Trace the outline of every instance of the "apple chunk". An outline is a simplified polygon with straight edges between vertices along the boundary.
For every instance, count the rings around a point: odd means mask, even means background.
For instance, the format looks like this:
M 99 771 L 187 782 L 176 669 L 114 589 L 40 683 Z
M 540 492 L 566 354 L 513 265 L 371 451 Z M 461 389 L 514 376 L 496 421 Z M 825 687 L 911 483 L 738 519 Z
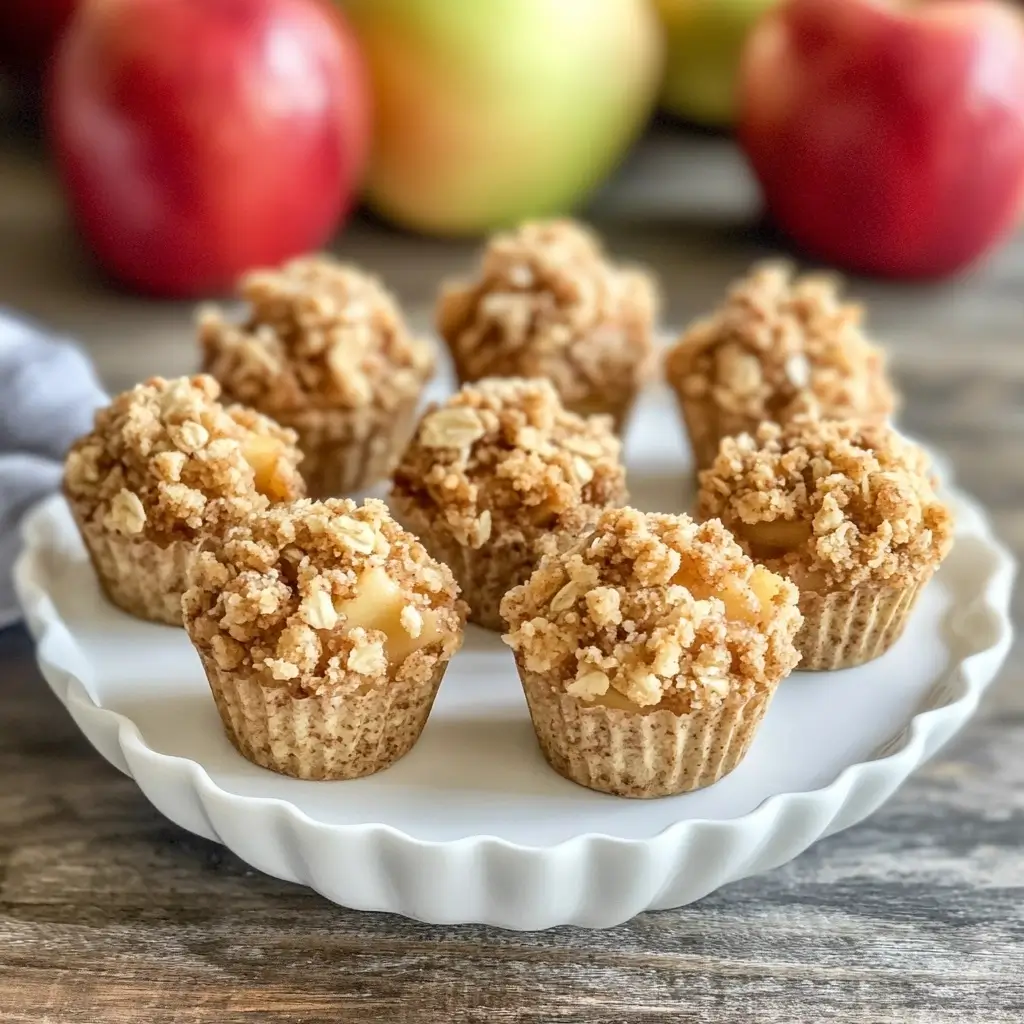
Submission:
M 272 501 L 285 501 L 292 495 L 292 489 L 289 480 L 282 471 L 281 459 L 284 452 L 283 443 L 273 438 L 253 435 L 242 444 L 242 456 L 253 469 L 255 489 Z
M 409 654 L 440 639 L 441 635 L 436 622 L 436 614 L 428 610 L 419 614 L 419 628 L 414 637 L 404 621 L 402 613 L 407 604 L 398 585 L 380 567 L 366 569 L 358 580 L 355 597 L 338 605 L 337 611 L 345 616 L 346 628 L 361 627 L 368 630 L 379 630 L 386 635 L 385 652 L 391 665 L 400 664 Z

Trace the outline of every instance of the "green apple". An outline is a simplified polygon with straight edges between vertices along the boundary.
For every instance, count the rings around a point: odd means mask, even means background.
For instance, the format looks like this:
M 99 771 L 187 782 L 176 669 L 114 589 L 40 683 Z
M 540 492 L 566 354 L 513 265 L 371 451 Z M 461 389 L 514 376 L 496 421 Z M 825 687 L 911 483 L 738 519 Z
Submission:
M 712 127 L 727 127 L 734 122 L 736 109 L 735 94 L 739 62 L 748 34 L 760 16 L 780 0 L 655 0 L 665 30 L 667 45 L 666 71 L 662 91 L 662 104 L 666 109 L 688 120 Z
M 643 126 L 656 99 L 662 64 L 662 35 L 649 0 L 339 0 L 361 42 L 371 76 L 374 111 L 374 138 L 367 180 L 367 201 L 382 215 L 402 225 L 425 232 L 452 235 L 480 232 L 571 209 L 602 181 Z

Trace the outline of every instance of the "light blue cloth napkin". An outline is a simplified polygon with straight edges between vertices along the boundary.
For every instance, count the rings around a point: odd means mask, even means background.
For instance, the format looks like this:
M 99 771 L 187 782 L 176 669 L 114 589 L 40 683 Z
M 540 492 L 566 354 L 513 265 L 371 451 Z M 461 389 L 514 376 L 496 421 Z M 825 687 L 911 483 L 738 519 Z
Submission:
M 40 326 L 0 308 L 0 629 L 21 618 L 11 580 L 11 570 L 21 546 L 20 523 L 25 512 L 35 503 L 60 486 L 63 458 L 71 442 L 91 428 L 94 411 L 108 400 L 87 357 L 69 342 L 57 339 Z

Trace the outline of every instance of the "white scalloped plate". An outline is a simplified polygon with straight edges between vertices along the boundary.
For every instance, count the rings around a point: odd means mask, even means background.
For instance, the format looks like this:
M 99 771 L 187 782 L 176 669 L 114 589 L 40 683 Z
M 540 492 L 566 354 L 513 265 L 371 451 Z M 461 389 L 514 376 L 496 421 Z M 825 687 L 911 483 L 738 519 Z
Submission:
M 975 504 L 948 485 L 945 492 L 958 514 L 957 544 L 943 568 L 926 590 L 903 638 L 886 656 L 862 668 L 829 674 L 797 674 L 783 683 L 746 760 L 733 774 L 705 791 L 664 800 L 632 801 L 597 794 L 568 783 L 546 766 L 537 748 L 510 654 L 496 636 L 472 629 L 446 677 L 428 725 L 417 747 L 400 763 L 370 779 L 336 783 L 303 782 L 278 776 L 245 762 L 225 739 L 199 663 L 183 631 L 138 622 L 103 601 L 63 500 L 51 498 L 30 517 L 16 579 L 43 675 L 97 750 L 134 779 L 154 806 L 179 826 L 223 843 L 254 867 L 275 876 L 309 885 L 336 902 L 354 908 L 391 911 L 434 923 L 477 922 L 527 930 L 557 925 L 612 926 L 646 909 L 676 907 L 698 899 L 725 883 L 785 863 L 820 838 L 860 821 L 887 799 L 907 776 L 969 719 L 1012 642 L 1008 608 L 1015 566 Z M 633 426 L 627 451 L 634 501 L 643 508 L 675 511 L 687 508 L 690 478 L 673 410 L 664 391 L 647 396 Z

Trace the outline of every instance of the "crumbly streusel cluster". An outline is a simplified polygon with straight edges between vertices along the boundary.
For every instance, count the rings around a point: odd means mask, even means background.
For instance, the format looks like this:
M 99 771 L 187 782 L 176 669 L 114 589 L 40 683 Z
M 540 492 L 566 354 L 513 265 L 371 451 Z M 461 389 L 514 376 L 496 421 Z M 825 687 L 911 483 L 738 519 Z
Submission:
M 201 529 L 221 526 L 267 506 L 269 500 L 282 501 L 300 497 L 305 491 L 296 467 L 300 459 L 293 433 L 254 411 L 236 406 L 224 407 L 217 401 L 221 389 L 211 377 L 203 375 L 169 380 L 155 377 L 118 396 L 96 415 L 93 431 L 76 442 L 67 456 L 64 487 L 82 517 L 125 536 L 144 536 L 159 543 L 193 539 Z
M 491 376 L 545 377 L 552 381 L 564 402 L 571 407 L 599 393 L 614 408 L 617 396 L 630 396 L 648 375 L 658 300 L 652 277 L 637 270 L 617 268 L 607 261 L 596 235 L 570 220 L 527 223 L 515 231 L 496 235 L 486 246 L 477 280 L 447 284 L 438 303 L 438 330 L 449 344 L 461 379 L 468 382 Z
M 249 319 L 237 326 L 216 310 L 204 310 L 199 319 L 199 335 L 204 354 L 204 368 L 216 377 L 233 398 L 271 413 L 318 407 L 358 409 L 373 406 L 391 408 L 418 391 L 433 372 L 434 358 L 430 343 L 410 335 L 394 299 L 375 278 L 325 257 L 295 259 L 279 269 L 249 272 L 241 282 L 241 296 L 249 305 Z
M 927 457 L 921 449 L 886 426 L 798 417 L 783 428 L 766 422 L 753 437 L 746 435 L 724 441 L 712 468 L 702 473 L 698 510 L 702 517 L 719 517 L 763 563 L 818 587 L 851 588 L 869 582 L 900 586 L 931 573 L 952 545 L 953 522 L 951 513 L 935 496 Z
M 560 516 L 582 506 L 603 506 L 626 501 L 625 472 L 619 459 L 621 444 L 611 430 L 608 417 L 584 418 L 566 411 L 549 381 L 495 378 L 468 385 L 425 416 L 394 477 L 394 490 L 405 497 L 440 510 L 447 528 L 460 543 L 479 549 L 495 531 L 513 524 L 543 529 L 555 526 Z
M 431 678 L 440 660 L 448 660 L 460 644 L 464 607 L 457 599 L 458 589 L 447 566 L 432 560 L 420 543 L 392 519 L 384 502 L 368 500 L 362 507 L 347 499 L 306 500 L 258 512 L 228 532 L 224 541 L 201 551 L 194 562 L 183 604 L 187 628 L 194 644 L 224 671 L 255 673 L 264 685 L 289 687 L 295 697 L 326 692 L 366 691 L 393 678 L 421 681 Z M 396 664 L 389 663 L 389 645 L 414 648 Z M 418 648 L 415 644 L 427 627 L 436 639 Z
M 594 532 L 560 555 L 546 557 L 529 581 L 508 593 L 501 608 L 510 629 L 505 641 L 515 650 L 526 670 L 566 681 L 567 693 L 586 699 L 600 699 L 612 689 L 642 708 L 659 706 L 678 713 L 744 700 L 792 670 L 798 658 L 792 642 L 801 622 L 796 587 L 753 563 L 719 522 L 696 523 L 687 516 L 644 514 L 630 507 L 603 512 Z
M 773 262 L 756 267 L 749 277 L 733 285 L 723 306 L 712 316 L 693 325 L 666 357 L 666 373 L 682 398 L 712 402 L 727 419 L 783 422 L 800 413 L 817 412 L 829 418 L 858 418 L 868 421 L 882 421 L 892 412 L 896 399 L 887 379 L 883 353 L 867 339 L 861 328 L 863 309 L 858 305 L 842 302 L 835 279 L 820 275 L 795 276 L 789 264 Z

